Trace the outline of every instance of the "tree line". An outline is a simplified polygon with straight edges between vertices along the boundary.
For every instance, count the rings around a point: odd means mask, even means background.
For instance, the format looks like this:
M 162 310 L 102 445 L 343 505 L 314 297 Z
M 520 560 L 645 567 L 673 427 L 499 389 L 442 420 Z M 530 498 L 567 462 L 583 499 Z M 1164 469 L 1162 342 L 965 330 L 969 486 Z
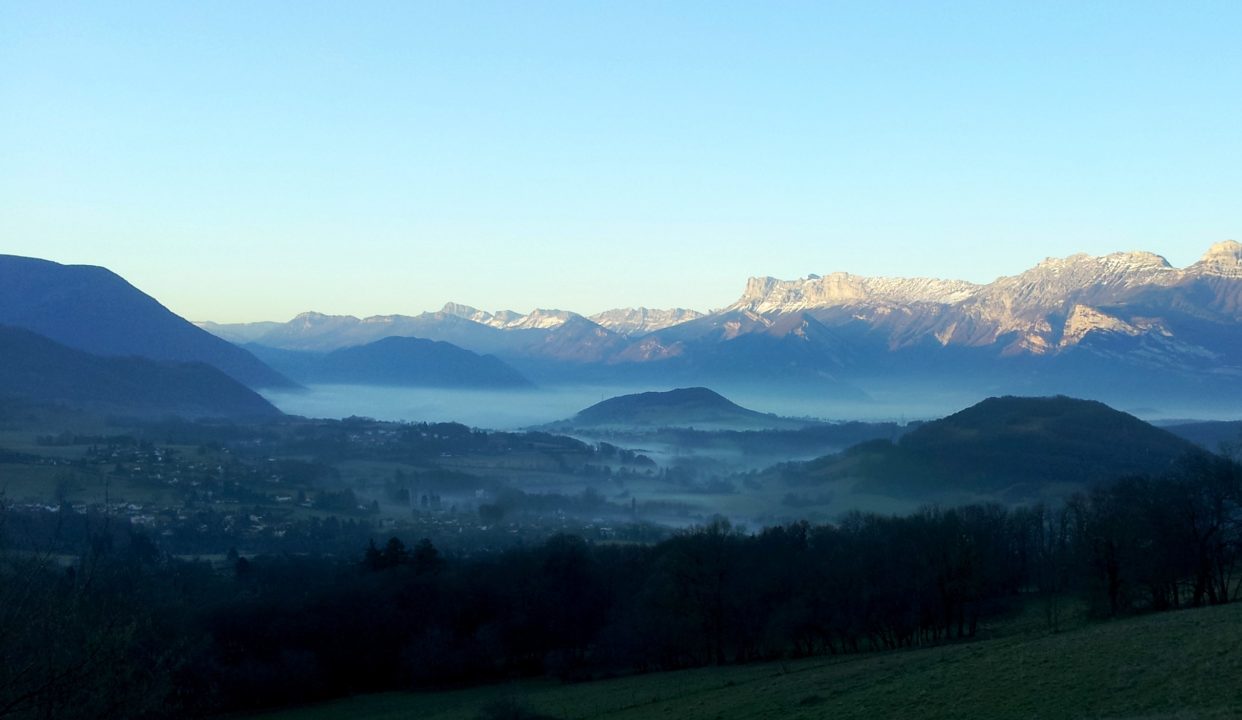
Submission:
M 1242 470 L 1228 459 L 1199 457 L 1160 477 L 1130 478 L 1098 487 L 1055 508 L 976 505 L 950 509 L 929 508 L 901 518 L 855 513 L 832 525 L 791 524 L 745 535 L 721 519 L 652 545 L 592 543 L 564 534 L 534 546 L 473 558 L 444 556 L 430 540 L 373 542 L 348 558 L 297 556 L 234 557 L 216 564 L 175 560 L 133 527 L 110 525 L 92 534 L 75 558 L 11 552 L 0 554 L 0 717 L 184 717 L 292 705 L 362 692 L 456 686 L 547 674 L 573 681 L 629 673 L 817 655 L 880 651 L 968 639 L 1025 602 L 1042 602 L 1053 630 L 1065 598 L 1082 597 L 1096 617 L 1232 602 L 1242 593 Z

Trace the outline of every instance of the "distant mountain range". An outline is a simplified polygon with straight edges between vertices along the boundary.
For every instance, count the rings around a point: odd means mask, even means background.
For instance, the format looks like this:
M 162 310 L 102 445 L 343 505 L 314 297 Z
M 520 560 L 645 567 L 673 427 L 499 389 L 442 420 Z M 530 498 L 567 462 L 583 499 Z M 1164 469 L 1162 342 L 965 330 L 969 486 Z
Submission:
M 800 463 L 786 463 L 764 473 L 765 480 L 793 486 L 816 486 L 838 481 L 850 482 L 855 492 L 927 498 L 949 493 L 959 496 L 986 495 L 1012 502 L 1063 494 L 1127 476 L 1159 474 L 1170 470 L 1179 459 L 1207 452 L 1191 442 L 1098 402 L 1062 397 L 993 397 L 945 418 L 921 424 L 894 442 L 878 440 L 860 444 L 842 453 Z
M 278 416 L 279 412 L 263 398 L 215 368 L 205 364 L 160 361 L 137 357 L 105 357 L 70 348 L 25 329 L 0 326 L 0 396 L 63 403 L 78 408 L 125 415 L 250 418 Z
M 137 356 L 157 360 L 206 363 L 251 388 L 295 387 L 291 381 L 262 363 L 247 351 L 194 326 L 107 269 L 95 266 L 64 265 L 44 260 L 0 254 L 0 324 L 26 329 L 69 347 L 102 356 Z
M 1161 426 L 1166 430 L 1213 452 L 1220 452 L 1223 448 L 1225 454 L 1229 454 L 1238 459 L 1242 459 L 1242 420 L 1234 421 L 1210 421 L 1170 424 Z
M 792 281 L 752 278 L 738 301 L 718 311 L 620 309 L 588 317 L 562 310 L 487 312 L 452 302 L 436 313 L 360 318 L 304 313 L 291 322 L 204 326 L 222 337 L 190 324 L 107 269 L 0 255 L 0 324 L 28 329 L 59 343 L 97 355 L 209 364 L 252 388 L 297 386 L 246 349 L 221 338 L 232 338 L 309 382 L 359 382 L 484 387 L 591 382 L 615 384 L 741 386 L 832 399 L 899 398 L 946 394 L 1075 395 L 1124 405 L 1235 408 L 1242 402 L 1242 244 L 1230 241 L 1213 245 L 1198 262 L 1179 270 L 1152 253 L 1135 252 L 1050 259 L 1023 273 L 981 285 L 956 280 L 869 278 L 840 273 Z M 458 346 L 387 342 L 367 350 L 337 351 L 368 346 L 391 337 L 416 338 Z M 299 357 L 279 350 L 319 353 Z
M 445 342 L 394 336 L 363 345 L 342 348 L 326 353 L 276 349 L 251 344 L 256 355 L 273 367 L 303 383 L 316 383 L 459 388 L 518 388 L 533 387 L 532 383 L 507 364 L 492 356 L 477 354 Z
M 489 313 L 452 302 L 437 312 L 360 318 L 306 313 L 280 325 L 203 325 L 221 335 L 276 348 L 327 351 L 398 335 L 446 341 L 477 353 L 494 354 L 538 382 L 609 381 L 736 383 L 802 388 L 812 385 L 836 397 L 864 397 L 869 393 L 956 389 L 992 393 L 1044 394 L 1063 393 L 1131 403 L 1186 399 L 1226 405 L 1242 401 L 1242 243 L 1227 241 L 1212 246 L 1197 263 L 1176 269 L 1161 257 L 1146 251 L 1049 259 L 1027 271 L 986 284 L 927 278 L 872 278 L 840 273 L 788 281 L 753 277 L 736 303 L 707 314 L 686 310 L 618 309 L 588 317 L 561 310 Z
M 23 329 L 52 346 L 11 335 L 0 356 L 0 389 L 22 397 L 59 400 L 86 407 L 105 407 L 112 412 L 234 416 L 274 412 L 273 407 L 243 387 L 230 388 L 195 363 L 205 365 L 250 388 L 295 389 L 298 385 L 244 348 L 194 326 L 107 269 L 91 266 L 67 265 L 31 258 L 0 255 L 0 324 L 12 330 Z M 376 342 L 317 353 L 259 347 L 265 358 L 306 382 L 444 387 L 529 387 L 531 382 L 496 357 L 483 356 L 447 343 L 404 337 L 386 337 Z M 236 342 L 286 327 L 278 322 L 234 327 L 235 333 L 213 326 Z M 151 389 L 135 384 L 144 371 L 151 375 Z M 56 355 L 51 347 L 81 351 L 81 355 Z M 45 374 L 39 375 L 41 361 L 47 361 Z M 80 382 L 66 369 L 77 368 Z
M 601 402 L 584 409 L 571 418 L 546 425 L 543 429 L 565 432 L 576 430 L 611 428 L 624 429 L 694 428 L 705 430 L 799 429 L 816 423 L 757 412 L 740 406 L 708 388 L 694 387 L 660 392 L 648 392 L 618 396 Z
M 987 285 L 928 279 L 863 278 L 843 273 L 784 282 L 770 278 L 752 279 L 741 299 L 722 312 L 753 313 L 763 316 L 807 313 L 821 322 L 838 327 L 858 322 L 882 337 L 886 347 L 895 350 L 931 341 L 943 346 L 993 347 L 1002 355 L 1054 355 L 1104 336 L 1150 339 L 1153 364 L 1162 362 L 1154 353 L 1162 350 L 1168 360 L 1201 353 L 1201 343 L 1214 340 L 1203 335 L 1202 323 L 1233 326 L 1242 320 L 1242 244 L 1229 240 L 1212 246 L 1200 261 L 1185 269 L 1173 268 L 1163 257 L 1147 252 L 1116 253 L 1098 258 L 1081 254 L 1062 259 L 1050 259 L 1017 276 L 1003 277 Z M 1240 347 L 1228 343 L 1228 358 L 1237 361 Z M 1187 338 L 1174 331 L 1185 325 Z
M 527 315 L 490 314 L 450 302 L 442 310 L 413 316 L 394 315 L 363 317 L 325 315 L 312 312 L 302 313 L 287 323 L 268 329 L 270 324 L 256 324 L 266 332 L 254 332 L 254 324 L 202 326 L 224 336 L 251 337 L 249 343 L 283 349 L 323 352 L 370 343 L 390 336 L 417 337 L 451 343 L 480 354 L 503 354 L 508 357 L 535 358 L 576 363 L 603 362 L 626 344 L 626 338 L 580 315 L 558 310 L 537 310 Z M 496 318 L 509 318 L 502 325 Z
M 652 309 L 642 307 L 609 310 L 589 317 L 589 319 L 614 332 L 629 337 L 639 336 L 696 319 L 704 315 L 700 312 L 683 308 L 667 309 Z

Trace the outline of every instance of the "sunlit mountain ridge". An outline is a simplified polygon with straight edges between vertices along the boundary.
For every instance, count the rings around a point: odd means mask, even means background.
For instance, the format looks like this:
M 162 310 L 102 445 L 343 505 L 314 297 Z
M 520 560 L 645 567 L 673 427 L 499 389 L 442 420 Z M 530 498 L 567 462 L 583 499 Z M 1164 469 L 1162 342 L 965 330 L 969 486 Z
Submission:
M 811 385 L 837 397 L 863 398 L 876 393 L 904 392 L 910 383 L 994 393 L 1073 394 L 1129 404 L 1186 396 L 1217 400 L 1237 394 L 1230 386 L 1242 378 L 1242 243 L 1226 241 L 1211 246 L 1197 263 L 1178 269 L 1153 252 L 1131 252 L 1051 258 L 1021 273 L 983 284 L 946 279 L 865 277 L 841 272 L 798 279 L 751 278 L 736 302 L 706 314 L 687 310 L 617 309 L 589 317 L 564 310 L 486 312 L 452 302 L 436 313 L 358 317 L 304 313 L 281 325 L 203 326 L 221 334 L 276 348 L 327 351 L 398 335 L 446 341 L 477 353 L 494 354 L 537 382 L 624 382 L 681 384 L 719 381 L 792 388 Z

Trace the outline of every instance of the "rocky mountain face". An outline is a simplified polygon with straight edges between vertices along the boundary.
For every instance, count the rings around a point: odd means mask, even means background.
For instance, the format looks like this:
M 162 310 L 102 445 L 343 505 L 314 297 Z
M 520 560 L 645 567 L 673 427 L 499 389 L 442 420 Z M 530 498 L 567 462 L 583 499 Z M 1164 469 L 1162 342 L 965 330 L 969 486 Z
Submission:
M 1131 252 L 1051 258 L 1026 271 L 985 284 L 930 278 L 870 278 L 841 272 L 792 280 L 751 278 L 737 302 L 707 315 L 687 310 L 620 309 L 588 317 L 561 310 L 537 310 L 527 315 L 506 311 L 491 313 L 452 303 L 432 314 L 363 318 L 305 314 L 254 339 L 257 343 L 281 348 L 328 350 L 400 334 L 449 342 L 479 353 L 495 354 L 536 379 L 658 379 L 674 382 L 728 378 L 799 385 L 809 380 L 861 392 L 875 383 L 915 377 L 927 382 L 970 387 L 986 384 L 988 392 L 1081 392 L 1106 386 L 1120 393 L 1142 387 L 1216 395 L 1220 384 L 1242 379 L 1242 244 L 1230 240 L 1213 245 L 1197 263 L 1178 269 L 1153 252 Z
M 614 332 L 627 337 L 636 337 L 702 317 L 704 313 L 682 308 L 666 309 L 652 309 L 641 307 L 633 308 L 614 309 L 590 316 L 590 320 Z
M 729 309 L 754 311 L 767 316 L 807 312 L 832 325 L 860 321 L 884 335 L 891 350 L 933 338 L 938 345 L 999 346 L 1004 354 L 1053 354 L 1083 343 L 1092 333 L 1173 338 L 1169 316 L 1184 313 L 1225 324 L 1241 321 L 1239 297 L 1242 292 L 1242 244 L 1230 240 L 1212 246 L 1199 262 L 1184 269 L 1173 268 L 1163 257 L 1147 252 L 1116 253 L 1096 258 L 1082 254 L 1060 259 L 1049 259 L 1016 276 L 1003 277 L 987 285 L 928 279 L 861 278 L 841 273 L 795 281 L 752 279 L 741 299 Z
M 323 352 L 372 343 L 388 337 L 414 337 L 450 343 L 480 354 L 494 354 L 509 359 L 537 359 L 575 363 L 603 362 L 627 343 L 624 337 L 575 313 L 556 310 L 537 310 L 527 315 L 504 312 L 493 314 L 450 302 L 443 310 L 412 316 L 397 315 L 365 317 L 337 316 L 309 312 L 252 339 L 251 344 L 279 349 Z M 245 326 L 223 326 L 224 331 L 237 335 L 245 332 Z
M 1025 272 L 984 285 L 932 279 L 863 278 L 842 273 L 787 282 L 765 277 L 751 279 L 742 297 L 722 313 L 749 316 L 752 324 L 792 315 L 809 315 L 829 327 L 848 329 L 856 338 L 890 351 L 932 346 L 990 350 L 1002 356 L 1051 356 L 1100 342 L 1108 344 L 1125 337 L 1145 346 L 1147 359 L 1163 354 L 1173 364 L 1231 357 L 1236 351 L 1236 328 L 1229 327 L 1239 321 L 1239 256 L 1242 246 L 1233 241 L 1214 245 L 1201 261 L 1185 269 L 1175 268 L 1157 254 L 1138 252 L 1050 259 Z
M 562 334 L 571 335 L 585 331 L 599 337 L 637 338 L 649 333 L 702 317 L 704 313 L 682 308 L 669 309 L 627 308 L 610 310 L 587 318 L 577 313 L 552 309 L 537 309 L 526 315 L 509 310 L 490 312 L 462 304 L 450 302 L 437 312 L 425 312 L 417 316 L 397 315 L 372 316 L 364 318 L 308 312 L 300 314 L 285 324 L 268 322 L 233 324 L 199 322 L 200 327 L 232 342 L 255 343 L 284 349 L 326 351 L 366 343 L 391 336 L 417 336 L 458 343 L 479 351 L 491 351 L 514 345 L 529 345 L 536 334 L 527 334 L 523 341 L 513 342 L 524 335 L 516 333 L 507 336 L 489 331 L 556 331 L 568 326 L 572 331 Z M 589 328 L 599 328 L 606 332 L 602 335 Z
M 967 300 L 982 287 L 968 282 L 925 278 L 870 278 L 838 272 L 827 276 L 811 275 L 802 280 L 786 281 L 768 277 L 750 279 L 741 298 L 725 310 L 746 310 L 762 314 L 795 312 L 828 307 L 857 305 L 912 306 L 926 303 L 947 304 Z
M 495 313 L 479 310 L 470 306 L 449 302 L 440 312 L 499 329 L 550 329 L 558 327 L 577 315 L 566 311 L 550 309 L 537 309 L 526 315 L 509 310 L 502 310 Z

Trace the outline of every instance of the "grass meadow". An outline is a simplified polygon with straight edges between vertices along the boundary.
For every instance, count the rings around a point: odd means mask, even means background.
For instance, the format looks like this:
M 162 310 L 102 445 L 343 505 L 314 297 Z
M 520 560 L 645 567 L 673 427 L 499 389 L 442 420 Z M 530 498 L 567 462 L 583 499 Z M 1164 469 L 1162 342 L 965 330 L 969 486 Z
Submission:
M 258 716 L 252 720 L 474 720 L 499 701 L 511 701 L 535 714 L 562 719 L 785 720 L 891 718 L 934 720 L 1092 718 L 1116 720 L 1192 720 L 1242 717 L 1242 604 L 1166 613 L 1095 623 L 1076 623 L 1073 629 L 1051 634 L 1033 622 L 991 639 L 904 651 L 669 672 L 574 684 L 537 680 L 465 690 L 363 696 L 317 706 Z

